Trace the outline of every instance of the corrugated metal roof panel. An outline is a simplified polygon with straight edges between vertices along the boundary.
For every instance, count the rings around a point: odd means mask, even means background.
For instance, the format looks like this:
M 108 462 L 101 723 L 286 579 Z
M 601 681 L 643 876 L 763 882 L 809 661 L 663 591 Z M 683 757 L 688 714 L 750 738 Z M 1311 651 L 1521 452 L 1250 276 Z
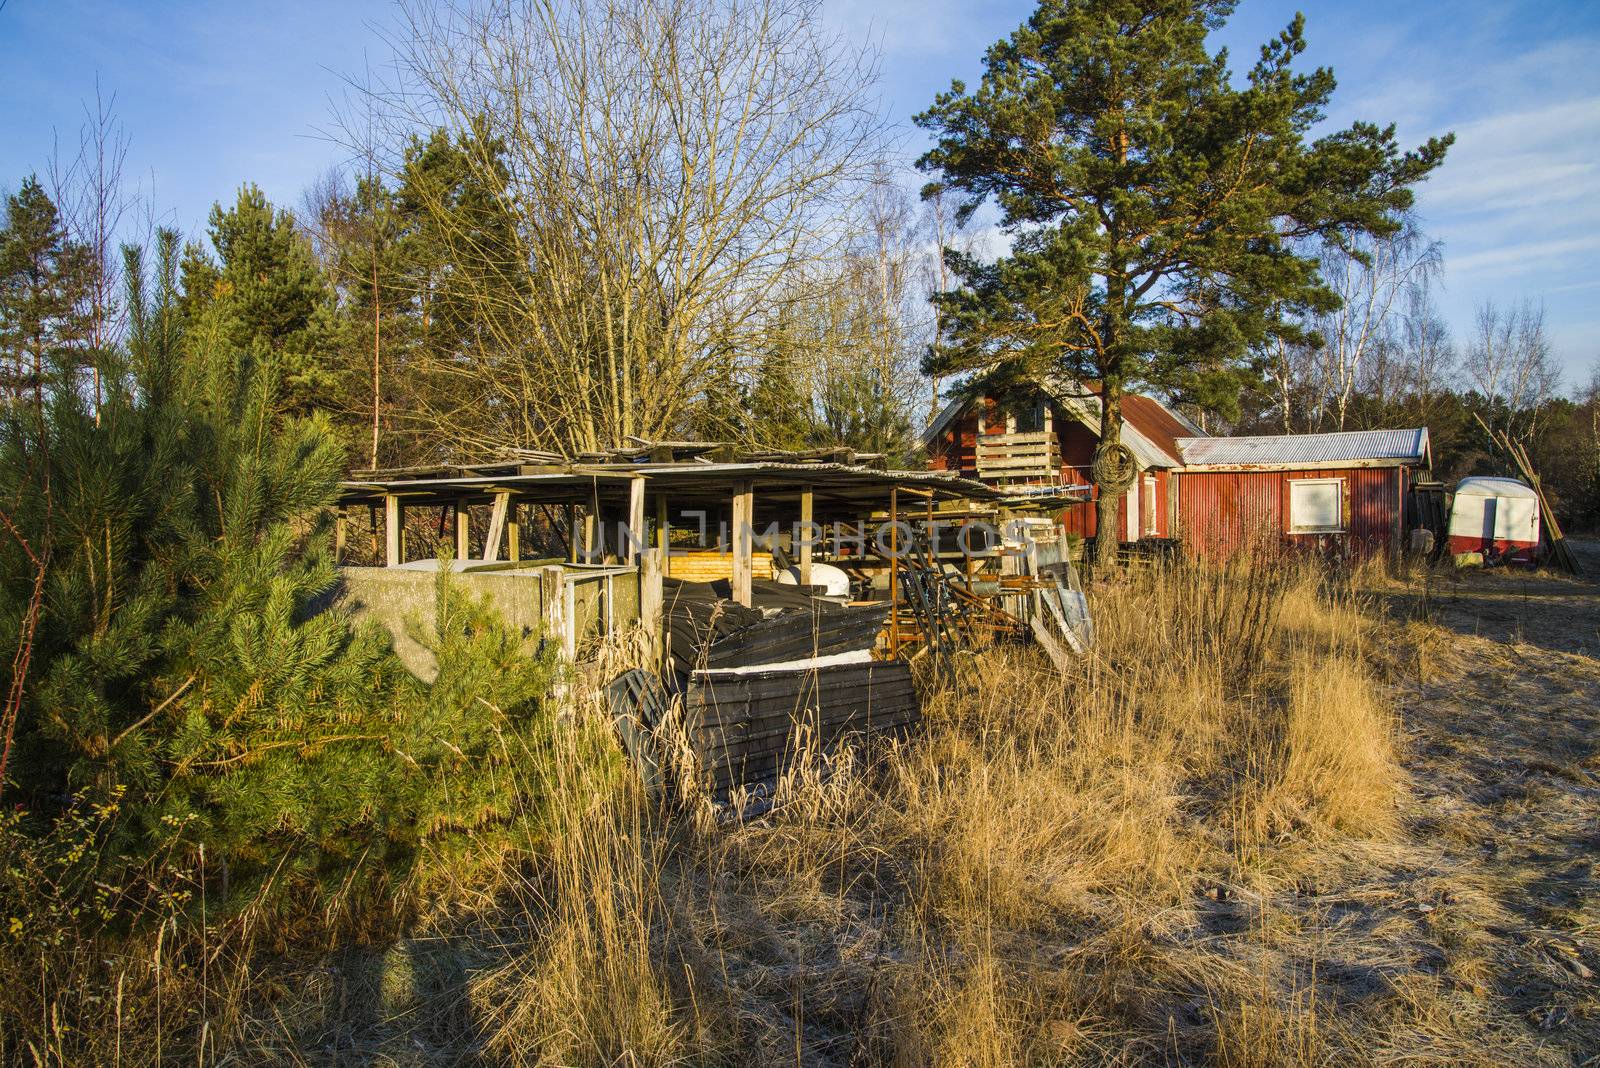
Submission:
M 1314 434 L 1225 437 L 1192 437 L 1177 439 L 1187 466 L 1228 467 L 1378 463 L 1389 465 L 1424 462 L 1428 456 L 1429 441 L 1427 428 L 1351 431 Z

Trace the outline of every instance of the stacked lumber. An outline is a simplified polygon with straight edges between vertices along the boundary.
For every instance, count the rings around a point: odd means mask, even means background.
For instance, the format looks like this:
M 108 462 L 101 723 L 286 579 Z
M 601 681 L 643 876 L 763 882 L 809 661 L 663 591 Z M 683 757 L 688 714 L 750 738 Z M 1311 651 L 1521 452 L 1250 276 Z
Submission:
M 802 746 L 827 750 L 849 736 L 911 725 L 920 712 L 907 664 L 871 660 L 887 615 L 887 605 L 842 606 L 813 596 L 809 590 L 766 581 L 753 584 L 754 608 L 732 602 L 728 582 L 696 583 L 669 578 L 663 581 L 663 612 L 674 689 L 683 694 L 686 740 L 712 792 L 723 797 L 734 787 L 771 779 Z
M 732 600 L 726 584 L 694 583 L 676 579 L 663 579 L 663 624 L 668 652 L 678 673 L 686 673 L 699 663 L 704 651 L 718 640 L 764 619 L 764 614 L 759 608 L 745 607 Z
M 718 580 L 730 580 L 733 572 L 733 553 L 708 550 L 673 550 L 667 560 L 666 572 L 670 577 L 696 583 L 706 583 Z M 755 550 L 751 555 L 753 575 L 766 577 L 772 574 L 772 557 L 769 551 Z
M 752 608 L 733 602 L 729 582 L 702 583 L 663 579 L 663 613 L 669 654 L 679 675 L 704 666 L 728 667 L 770 663 L 873 648 L 888 610 L 883 606 L 845 607 L 813 596 L 808 589 L 766 581 L 753 582 Z
M 870 651 L 876 643 L 887 616 L 887 606 L 868 605 L 814 612 L 800 611 L 787 612 L 749 625 L 717 639 L 705 650 L 704 665 L 709 668 L 718 668 L 781 663 L 849 652 Z

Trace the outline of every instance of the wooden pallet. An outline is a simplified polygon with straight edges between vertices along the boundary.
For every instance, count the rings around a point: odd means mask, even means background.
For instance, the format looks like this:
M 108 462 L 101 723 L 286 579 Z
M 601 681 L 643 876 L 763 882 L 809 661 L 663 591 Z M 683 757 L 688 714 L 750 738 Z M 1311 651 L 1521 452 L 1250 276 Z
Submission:
M 975 451 L 976 470 L 980 478 L 996 481 L 1018 481 L 1043 478 L 1059 478 L 1062 464 L 1058 439 L 1053 431 L 978 436 Z

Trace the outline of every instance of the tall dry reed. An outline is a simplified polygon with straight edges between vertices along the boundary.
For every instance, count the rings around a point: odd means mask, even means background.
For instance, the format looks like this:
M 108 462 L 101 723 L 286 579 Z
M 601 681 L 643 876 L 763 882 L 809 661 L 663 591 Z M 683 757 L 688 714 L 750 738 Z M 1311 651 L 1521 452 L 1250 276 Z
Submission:
M 1063 674 L 1034 649 L 994 649 L 966 656 L 949 682 L 927 696 L 924 728 L 908 739 L 875 742 L 828 762 L 804 747 L 760 819 L 727 821 L 691 790 L 668 803 L 640 791 L 607 728 L 597 684 L 641 655 L 637 643 L 606 650 L 606 671 L 569 681 L 572 704 L 539 787 L 553 792 L 551 825 L 456 888 L 435 870 L 410 945 L 448 958 L 398 999 L 374 995 L 358 1019 L 347 979 L 292 980 L 258 963 L 238 996 L 242 1016 L 221 1044 L 181 1032 L 185 1058 L 205 1062 L 251 1049 L 259 1059 L 317 1060 L 319 1050 L 412 1063 L 496 1062 L 551 1065 L 792 1064 L 976 1065 L 1098 1063 L 1324 1064 L 1357 1048 L 1280 931 L 1245 904 L 1304 868 L 1307 843 L 1389 836 L 1403 783 L 1385 691 L 1372 666 L 1377 627 L 1353 590 L 1309 565 L 1258 562 L 1220 569 L 1180 566 L 1129 573 L 1092 590 L 1099 646 Z M 1239 941 L 1215 937 L 1240 922 Z M 110 1030 L 92 1048 L 112 1050 Z

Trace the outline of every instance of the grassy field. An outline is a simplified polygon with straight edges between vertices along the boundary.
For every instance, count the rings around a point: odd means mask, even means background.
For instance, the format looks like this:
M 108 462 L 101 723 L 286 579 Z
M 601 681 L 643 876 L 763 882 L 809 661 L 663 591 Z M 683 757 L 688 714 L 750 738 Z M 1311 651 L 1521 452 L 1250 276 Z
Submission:
M 1561 579 L 1438 576 L 1333 578 L 1308 568 L 1142 571 L 1095 590 L 1099 650 L 1063 678 L 1032 650 L 991 651 L 964 661 L 955 682 L 933 693 L 919 734 L 829 763 L 805 758 L 780 785 L 776 807 L 759 819 L 731 823 L 699 797 L 663 812 L 587 755 L 558 768 L 559 826 L 546 839 L 419 888 L 411 937 L 383 944 L 226 952 L 141 945 L 95 1017 L 60 1022 L 80 1030 L 68 1047 L 132 1064 L 160 1055 L 206 1064 L 782 1064 L 815 1065 L 1582 1063 L 1600 1054 L 1600 827 L 1600 659 L 1600 588 Z M 51 1061 L 48 995 L 30 1003 L 32 1051 Z M 568 726 L 567 752 L 589 751 L 597 735 L 578 719 Z M 32 1053 L 13 1038 L 6 1055 L 27 1062 Z

